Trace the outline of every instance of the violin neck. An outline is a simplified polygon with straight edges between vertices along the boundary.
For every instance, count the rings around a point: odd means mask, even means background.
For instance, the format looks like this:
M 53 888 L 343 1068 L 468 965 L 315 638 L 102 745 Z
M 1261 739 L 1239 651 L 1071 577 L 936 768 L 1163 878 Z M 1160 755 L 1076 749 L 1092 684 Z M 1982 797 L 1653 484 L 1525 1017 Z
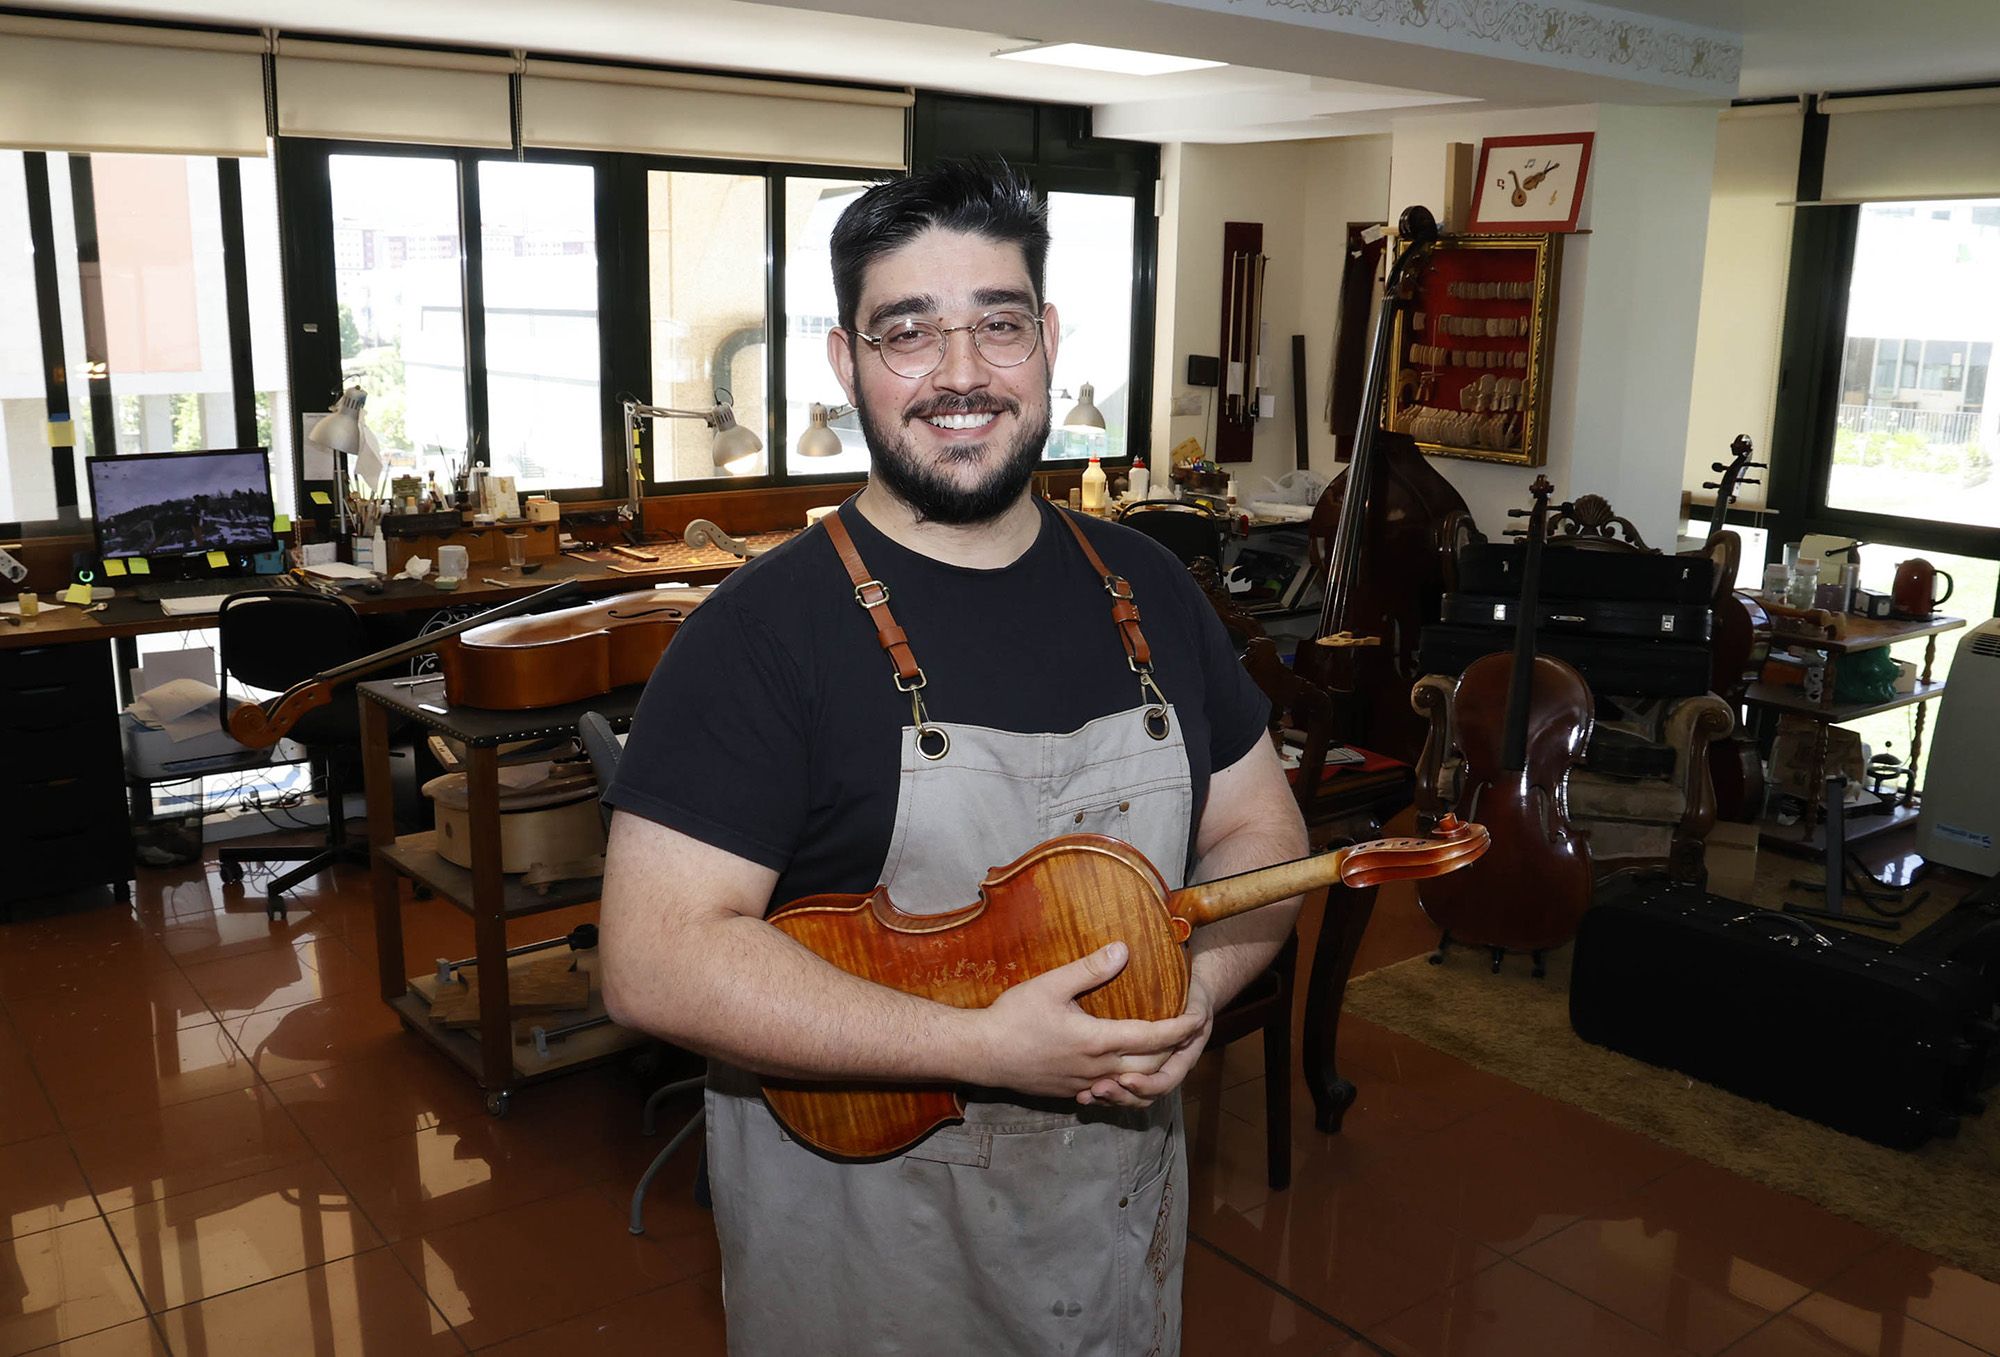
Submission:
M 1343 848 L 1179 889 L 1169 895 L 1167 903 L 1170 913 L 1198 927 L 1332 884 L 1340 878 L 1344 861 L 1352 850 Z

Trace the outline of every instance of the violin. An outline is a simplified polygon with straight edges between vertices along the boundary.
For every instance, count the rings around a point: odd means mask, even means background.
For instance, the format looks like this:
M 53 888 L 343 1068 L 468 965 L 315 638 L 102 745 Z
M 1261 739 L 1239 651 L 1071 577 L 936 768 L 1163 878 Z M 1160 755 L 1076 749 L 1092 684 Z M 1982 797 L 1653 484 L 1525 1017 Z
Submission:
M 1772 640 L 1769 612 L 1753 597 L 1735 592 L 1733 579 L 1719 581 L 1713 613 L 1711 689 L 1729 703 L 1738 723 L 1729 736 L 1710 745 L 1708 763 L 1718 818 L 1730 821 L 1752 821 L 1760 814 L 1765 797 L 1765 775 L 1755 740 L 1742 728 L 1741 715 L 1748 684 L 1761 669 Z M 1726 514 L 1739 486 L 1758 484 L 1744 473 L 1766 465 L 1752 460 L 1753 446 L 1748 435 L 1738 435 L 1731 443 L 1731 464 L 1712 463 L 1713 469 L 1722 473 L 1719 483 L 1704 483 L 1704 487 L 1717 490 L 1709 537 L 1711 543 L 1726 530 Z
M 450 636 L 437 647 L 448 703 L 489 709 L 520 710 L 562 705 L 647 681 L 682 621 L 709 595 L 713 586 L 681 587 L 628 592 L 562 610 L 490 621 Z
M 1453 541 L 1472 522 L 1465 502 L 1407 434 L 1379 427 L 1391 369 L 1395 317 L 1413 306 L 1416 283 L 1440 232 L 1428 209 L 1412 205 L 1398 221 L 1399 252 L 1386 283 L 1368 358 L 1352 459 L 1316 505 L 1307 536 L 1315 563 L 1325 562 L 1326 588 L 1314 644 L 1301 646 L 1293 665 L 1304 679 L 1341 696 L 1342 736 L 1407 762 L 1416 761 L 1428 727 L 1412 710 L 1407 695 L 1419 676 L 1418 645 L 1421 626 L 1437 618 Z
M 1589 686 L 1569 663 L 1536 652 L 1540 568 L 1551 483 L 1540 475 L 1533 484 L 1534 508 L 1509 512 L 1531 516 L 1514 650 L 1475 659 L 1457 683 L 1452 700 L 1453 724 L 1463 767 L 1457 818 L 1486 827 L 1495 846 L 1478 870 L 1422 883 L 1418 888 L 1420 905 L 1448 939 L 1493 948 L 1495 970 L 1505 949 L 1536 953 L 1536 974 L 1541 974 L 1540 951 L 1568 941 L 1592 899 L 1592 865 L 1587 843 L 1567 821 L 1566 785 L 1570 769 L 1581 762 L 1592 726 L 1594 705 Z
M 1076 1000 L 1085 1011 L 1099 1018 L 1165 1020 L 1185 1011 L 1190 971 L 1184 948 L 1193 928 L 1337 882 L 1356 888 L 1453 872 L 1478 859 L 1488 844 L 1486 830 L 1445 816 L 1433 837 L 1378 840 L 1173 891 L 1139 849 L 1106 835 L 1082 834 L 1053 838 L 985 876 L 976 902 L 948 913 L 920 916 L 901 912 L 883 886 L 866 894 L 809 896 L 774 910 L 768 922 L 841 970 L 898 990 L 961 1008 L 986 1007 L 1013 985 L 1066 964 L 1119 939 L 1128 944 L 1129 961 L 1116 977 Z M 762 1091 L 775 1116 L 793 1136 L 835 1156 L 863 1160 L 896 1154 L 964 1113 L 964 1098 L 952 1087 L 895 1088 L 765 1079 Z

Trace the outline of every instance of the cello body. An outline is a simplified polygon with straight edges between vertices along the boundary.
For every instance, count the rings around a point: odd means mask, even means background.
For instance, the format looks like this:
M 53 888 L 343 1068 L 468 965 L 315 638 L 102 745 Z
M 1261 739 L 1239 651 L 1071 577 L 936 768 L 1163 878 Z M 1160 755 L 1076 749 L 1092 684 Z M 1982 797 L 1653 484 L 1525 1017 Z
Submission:
M 1709 766 L 1718 819 L 1747 823 L 1760 817 L 1766 797 L 1766 779 L 1756 740 L 1741 725 L 1747 687 L 1761 670 L 1771 647 L 1772 628 L 1769 614 L 1755 596 L 1737 593 L 1734 578 L 1718 582 L 1718 594 L 1713 613 L 1711 690 L 1729 704 L 1738 726 L 1725 738 L 1710 744 Z M 1718 491 L 1711 521 L 1710 542 L 1727 530 L 1725 515 L 1739 485 L 1756 484 L 1746 473 L 1764 465 L 1751 460 L 1755 451 L 1748 435 L 1738 435 L 1731 445 L 1732 462 L 1711 464 L 1721 475 L 1720 482 L 1703 484 Z
M 1453 690 L 1451 727 L 1463 762 L 1457 817 L 1483 826 L 1492 838 L 1492 851 L 1475 870 L 1420 885 L 1420 905 L 1450 940 L 1494 948 L 1496 971 L 1502 950 L 1539 952 L 1569 941 L 1593 897 L 1593 870 L 1587 842 L 1568 822 L 1567 783 L 1570 771 L 1583 760 L 1594 717 L 1594 698 L 1586 682 L 1568 662 L 1536 653 L 1540 568 L 1550 483 L 1538 475 L 1528 543 L 1514 650 L 1483 656 L 1469 665 Z
M 711 592 L 708 587 L 683 587 L 629 592 L 569 608 L 503 620 L 470 629 L 441 643 L 437 648 L 450 704 L 501 710 L 533 709 L 577 702 L 622 687 L 646 682 L 680 624 Z
M 1111 981 L 1077 998 L 1084 1011 L 1099 1018 L 1163 1020 L 1185 1011 L 1190 973 L 1184 946 L 1194 927 L 1336 882 L 1357 887 L 1457 870 L 1486 851 L 1487 834 L 1446 817 L 1434 837 L 1379 840 L 1169 892 L 1158 870 L 1134 846 L 1107 836 L 1084 834 L 1053 838 L 987 875 L 973 904 L 941 914 L 911 915 L 897 908 L 884 886 L 864 895 L 820 895 L 797 900 L 770 913 L 767 921 L 839 969 L 885 986 L 960 1008 L 986 1007 L 1014 985 L 1078 959 L 1116 940 L 1128 944 L 1128 963 Z M 796 1138 L 841 1158 L 872 1159 L 896 1153 L 964 1112 L 963 1096 L 949 1085 L 910 1088 L 766 1079 L 763 1092 L 772 1112 Z

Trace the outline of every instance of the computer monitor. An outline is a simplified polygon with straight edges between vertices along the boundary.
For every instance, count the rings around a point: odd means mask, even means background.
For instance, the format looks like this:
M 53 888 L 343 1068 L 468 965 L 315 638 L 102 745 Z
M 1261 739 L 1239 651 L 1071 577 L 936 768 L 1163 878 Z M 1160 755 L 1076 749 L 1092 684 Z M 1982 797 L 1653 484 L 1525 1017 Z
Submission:
M 87 458 L 99 556 L 104 559 L 171 558 L 224 550 L 235 564 L 247 565 L 249 556 L 275 549 L 274 508 L 266 450 L 252 449 L 129 455 Z

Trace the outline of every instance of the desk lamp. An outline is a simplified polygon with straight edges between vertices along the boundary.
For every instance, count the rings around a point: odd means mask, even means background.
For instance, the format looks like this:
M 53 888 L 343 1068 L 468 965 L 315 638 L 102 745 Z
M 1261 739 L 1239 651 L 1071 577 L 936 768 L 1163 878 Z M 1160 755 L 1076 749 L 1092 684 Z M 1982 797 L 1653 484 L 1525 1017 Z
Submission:
M 339 536 L 346 537 L 350 532 L 347 458 L 358 453 L 363 447 L 362 420 L 367 394 L 360 386 L 347 387 L 332 410 L 314 425 L 308 436 L 310 441 L 335 452 L 335 498 Z
M 756 433 L 736 422 L 728 391 L 717 390 L 715 404 L 705 411 L 654 406 L 629 398 L 622 402 L 627 460 L 628 500 L 619 513 L 629 521 L 631 533 L 638 533 L 642 527 L 641 499 L 644 486 L 639 434 L 640 419 L 673 418 L 700 419 L 714 431 L 713 462 L 716 471 L 734 475 L 749 474 L 753 460 L 764 448 Z
M 841 455 L 844 448 L 838 436 L 828 425 L 832 422 L 856 411 L 855 405 L 842 403 L 830 407 L 816 402 L 809 405 L 809 424 L 796 441 L 796 451 L 800 456 L 808 458 L 823 458 Z

